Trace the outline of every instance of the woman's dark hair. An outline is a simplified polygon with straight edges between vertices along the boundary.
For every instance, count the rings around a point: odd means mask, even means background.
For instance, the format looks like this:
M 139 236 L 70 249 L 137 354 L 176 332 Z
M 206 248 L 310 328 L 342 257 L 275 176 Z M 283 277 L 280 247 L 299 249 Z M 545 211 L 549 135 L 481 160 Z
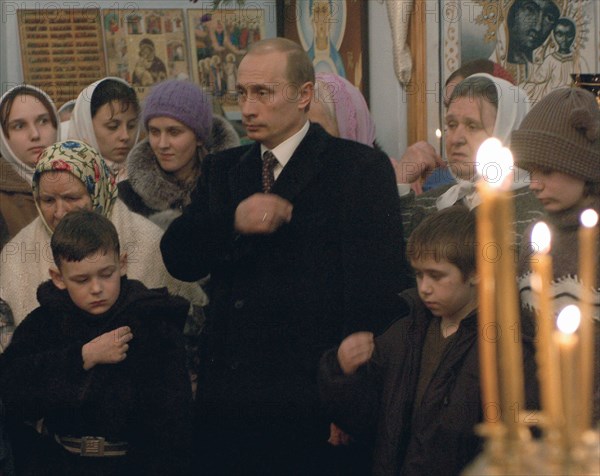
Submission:
M 20 96 L 24 96 L 28 95 L 33 97 L 41 102 L 47 110 L 49 114 L 51 122 L 55 129 L 59 128 L 53 105 L 49 100 L 48 97 L 41 92 L 35 89 L 33 89 L 27 86 L 19 86 L 11 90 L 6 96 L 0 107 L 0 121 L 3 133 L 8 138 L 9 134 L 8 129 L 8 123 L 11 110 L 16 99 Z
M 127 111 L 129 107 L 133 107 L 137 115 L 140 110 L 139 102 L 135 90 L 131 87 L 121 82 L 110 79 L 106 79 L 99 84 L 95 89 L 92 95 L 91 102 L 91 117 L 93 118 L 101 107 L 106 104 L 110 105 L 112 115 L 115 113 L 113 103 L 118 102 L 121 106 L 121 112 Z
M 493 81 L 488 78 L 480 76 L 466 78 L 458 84 L 452 93 L 450 100 L 450 104 L 456 99 L 462 97 L 467 97 L 471 99 L 477 98 L 481 98 L 492 104 L 497 108 L 499 100 L 497 88 Z

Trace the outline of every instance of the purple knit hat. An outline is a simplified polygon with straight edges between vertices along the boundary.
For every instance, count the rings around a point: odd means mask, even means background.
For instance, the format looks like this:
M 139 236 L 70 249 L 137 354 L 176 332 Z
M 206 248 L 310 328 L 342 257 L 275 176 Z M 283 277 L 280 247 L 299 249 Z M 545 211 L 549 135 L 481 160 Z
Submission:
M 213 121 L 212 104 L 209 96 L 204 93 L 197 85 L 189 81 L 172 79 L 161 82 L 154 86 L 145 100 L 142 114 L 144 126 L 147 130 L 149 120 L 156 117 L 169 117 L 179 121 L 193 130 L 199 140 L 206 141 L 210 136 Z

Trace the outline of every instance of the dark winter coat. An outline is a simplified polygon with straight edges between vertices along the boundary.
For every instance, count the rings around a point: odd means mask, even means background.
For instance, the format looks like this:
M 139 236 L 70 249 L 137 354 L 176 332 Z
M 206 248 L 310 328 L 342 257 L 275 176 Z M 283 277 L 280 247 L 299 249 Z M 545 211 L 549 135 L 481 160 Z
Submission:
M 165 290 L 148 290 L 139 282 L 122 278 L 122 286 L 119 298 L 111 310 L 100 316 L 92 316 L 77 308 L 69 298 L 67 292 L 58 290 L 50 281 L 43 283 L 38 290 L 38 299 L 41 305 L 19 325 L 8 348 L 0 357 L 0 386 L 8 417 L 17 427 L 19 422 L 43 419 L 50 435 L 71 436 L 103 436 L 109 441 L 127 441 L 130 446 L 123 468 L 136 468 L 131 474 L 183 474 L 188 470 L 189 454 L 191 389 L 185 368 L 181 331 L 190 304 L 181 298 L 169 297 Z M 133 337 L 125 360 L 118 364 L 97 365 L 88 371 L 83 369 L 82 346 L 99 335 L 125 325 L 131 328 Z M 65 452 L 55 442 L 56 452 L 39 462 L 40 468 L 53 468 L 55 474 L 66 474 L 58 458 Z M 71 462 L 90 459 L 73 455 Z
M 238 148 L 205 158 L 199 183 L 192 195 L 192 203 L 166 231 L 161 243 L 164 263 L 171 274 L 185 280 L 194 280 L 211 273 L 210 301 L 204 335 L 198 398 L 202 420 L 200 427 L 227 429 L 229 435 L 256 430 L 254 439 L 263 442 L 271 461 L 277 456 L 271 437 L 287 451 L 299 454 L 310 445 L 325 444 L 329 423 L 320 415 L 316 376 L 319 358 L 326 349 L 336 344 L 348 331 L 384 328 L 397 313 L 398 298 L 396 292 L 405 287 L 406 268 L 403 256 L 401 215 L 392 169 L 388 157 L 366 146 L 330 136 L 318 124 L 312 124 L 308 132 L 275 182 L 271 192 L 293 203 L 292 221 L 269 235 L 240 235 L 233 230 L 235 211 L 240 202 L 261 190 L 261 160 L 259 143 Z
M 191 189 L 195 184 L 195 179 L 189 187 L 182 186 L 173 176 L 162 170 L 147 138 L 132 150 L 127 159 L 127 165 L 128 179 L 118 183 L 119 197 L 127 205 L 129 209 L 148 218 L 158 225 L 165 229 L 172 220 L 181 214 L 183 207 L 189 204 Z M 219 116 L 213 116 L 213 126 L 210 139 L 205 146 L 209 153 L 216 153 L 240 145 L 239 138 L 232 125 L 226 120 Z
M 414 400 L 419 376 L 424 340 L 433 314 L 423 305 L 414 289 L 402 293 L 408 312 L 375 340 L 375 352 L 370 362 L 351 376 L 343 375 L 337 359 L 337 348 L 324 354 L 320 367 L 320 386 L 322 398 L 330 416 L 344 430 L 361 440 L 374 441 L 373 474 L 394 476 L 456 475 L 481 449 L 481 441 L 474 433 L 474 426 L 482 420 L 477 337 L 477 316 L 475 311 L 461 321 L 456 334 L 444 351 L 440 363 L 424 393 L 419 407 L 415 408 Z M 524 344 L 528 404 L 536 406 L 536 390 L 532 343 L 528 340 Z

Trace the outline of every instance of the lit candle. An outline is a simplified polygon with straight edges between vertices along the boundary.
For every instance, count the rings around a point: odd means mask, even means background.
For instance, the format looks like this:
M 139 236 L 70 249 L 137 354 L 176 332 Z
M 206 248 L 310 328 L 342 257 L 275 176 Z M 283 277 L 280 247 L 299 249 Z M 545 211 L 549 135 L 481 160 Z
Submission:
M 493 218 L 497 204 L 497 194 L 488 184 L 485 167 L 492 159 L 498 144 L 494 143 L 487 143 L 480 147 L 477 157 L 478 171 L 481 178 L 476 185 L 482 203 L 477 208 L 477 244 L 478 296 L 479 300 L 478 307 L 480 373 L 483 413 L 486 423 L 497 423 L 501 414 L 498 386 L 497 339 L 498 326 L 495 313 L 495 288 L 494 263 L 496 259 L 497 247 L 494 238 L 494 232 Z
M 436 138 L 438 139 L 439 147 L 439 154 L 442 155 L 442 132 L 438 127 L 435 132 Z
M 598 231 L 597 227 L 598 215 L 593 209 L 587 209 L 581 215 L 580 219 L 582 226 L 579 230 L 579 275 L 582 285 L 580 301 L 581 319 L 580 333 L 581 345 L 580 352 L 581 376 L 581 418 L 581 428 L 585 430 L 592 427 L 592 409 L 593 393 L 592 389 L 594 376 L 594 327 L 592 315 L 594 307 L 594 300 L 596 285 L 597 244 Z
M 479 149 L 477 157 L 478 172 L 482 179 L 480 188 L 483 192 L 481 199 L 489 204 L 483 206 L 482 221 L 491 225 L 481 225 L 492 229 L 490 242 L 497 245 L 499 255 L 497 268 L 494 272 L 493 301 L 496 305 L 484 301 L 484 306 L 489 306 L 494 310 L 497 317 L 500 352 L 500 381 L 502 418 L 507 427 L 511 439 L 519 439 L 519 412 L 523 410 L 524 392 L 522 364 L 522 351 L 520 343 L 520 323 L 514 265 L 511 246 L 514 239 L 514 213 L 512 205 L 512 195 L 507 189 L 507 178 L 512 172 L 512 154 L 496 139 L 492 138 L 485 141 Z M 484 320 L 490 320 L 489 316 L 484 316 Z M 502 296 L 497 301 L 495 296 Z M 497 321 L 491 317 L 492 322 Z
M 537 250 L 531 262 L 532 270 L 531 284 L 537 303 L 537 310 L 536 314 L 537 328 L 536 359 L 538 366 L 538 377 L 540 382 L 542 406 L 548 420 L 548 427 L 554 427 L 559 424 L 561 415 L 560 404 L 558 375 L 558 362 L 556 348 L 552 335 L 554 325 L 553 310 L 550 289 L 553 273 L 552 266 L 552 258 L 549 254 L 551 239 L 551 233 L 546 223 L 540 222 L 533 227 L 531 238 L 532 245 Z
M 489 187 L 484 180 L 478 180 L 477 189 L 482 200 L 477 209 L 477 260 L 478 282 L 478 314 L 479 336 L 478 343 L 479 349 L 482 402 L 484 420 L 488 423 L 497 423 L 500 419 L 500 402 L 498 393 L 497 349 L 496 345 L 498 328 L 495 316 L 495 291 L 494 264 L 496 249 L 493 237 L 493 223 L 492 219 L 495 201 L 495 194 L 490 193 Z
M 565 442 L 570 448 L 579 437 L 577 408 L 580 400 L 576 398 L 576 394 L 579 390 L 578 363 L 576 357 L 578 342 L 578 337 L 576 333 L 580 323 L 580 311 L 578 307 L 574 305 L 569 305 L 562 310 L 557 319 L 556 324 L 558 329 L 555 333 L 555 338 L 558 347 L 560 359 L 562 398 L 564 417 L 564 426 Z

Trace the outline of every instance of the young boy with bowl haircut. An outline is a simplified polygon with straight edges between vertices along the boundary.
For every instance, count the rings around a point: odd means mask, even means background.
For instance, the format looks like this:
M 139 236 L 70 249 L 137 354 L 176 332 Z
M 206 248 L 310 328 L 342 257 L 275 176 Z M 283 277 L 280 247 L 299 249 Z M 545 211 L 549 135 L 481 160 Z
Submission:
M 475 213 L 462 206 L 452 206 L 426 217 L 410 236 L 407 245 L 407 255 L 416 274 L 417 288 L 402 293 L 406 308 L 402 317 L 380 336 L 365 332 L 354 333 L 343 340 L 339 347 L 326 353 L 321 362 L 320 381 L 323 400 L 334 422 L 360 442 L 371 442 L 374 446 L 372 473 L 378 475 L 408 475 L 457 474 L 481 449 L 481 442 L 474 432 L 475 425 L 482 421 L 478 353 L 477 307 L 478 303 L 475 249 Z M 528 387 L 535 386 L 531 342 L 526 340 L 524 351 Z M 528 395 L 532 395 L 535 389 L 529 388 Z
M 96 474 L 100 475 L 153 474 L 187 474 L 189 458 L 191 388 L 185 366 L 182 331 L 189 305 L 183 298 L 169 296 L 165 289 L 149 290 L 139 282 L 126 278 L 126 254 L 120 254 L 118 235 L 111 222 L 97 213 L 80 210 L 68 213 L 55 229 L 51 242 L 55 266 L 50 269 L 51 280 L 40 285 L 37 294 L 40 305 L 16 329 L 11 343 L 0 357 L 0 386 L 8 417 L 15 429 L 23 422 L 43 420 L 44 426 L 39 449 L 33 458 L 28 447 L 19 447 L 19 436 L 14 441 L 17 462 L 24 474 Z

